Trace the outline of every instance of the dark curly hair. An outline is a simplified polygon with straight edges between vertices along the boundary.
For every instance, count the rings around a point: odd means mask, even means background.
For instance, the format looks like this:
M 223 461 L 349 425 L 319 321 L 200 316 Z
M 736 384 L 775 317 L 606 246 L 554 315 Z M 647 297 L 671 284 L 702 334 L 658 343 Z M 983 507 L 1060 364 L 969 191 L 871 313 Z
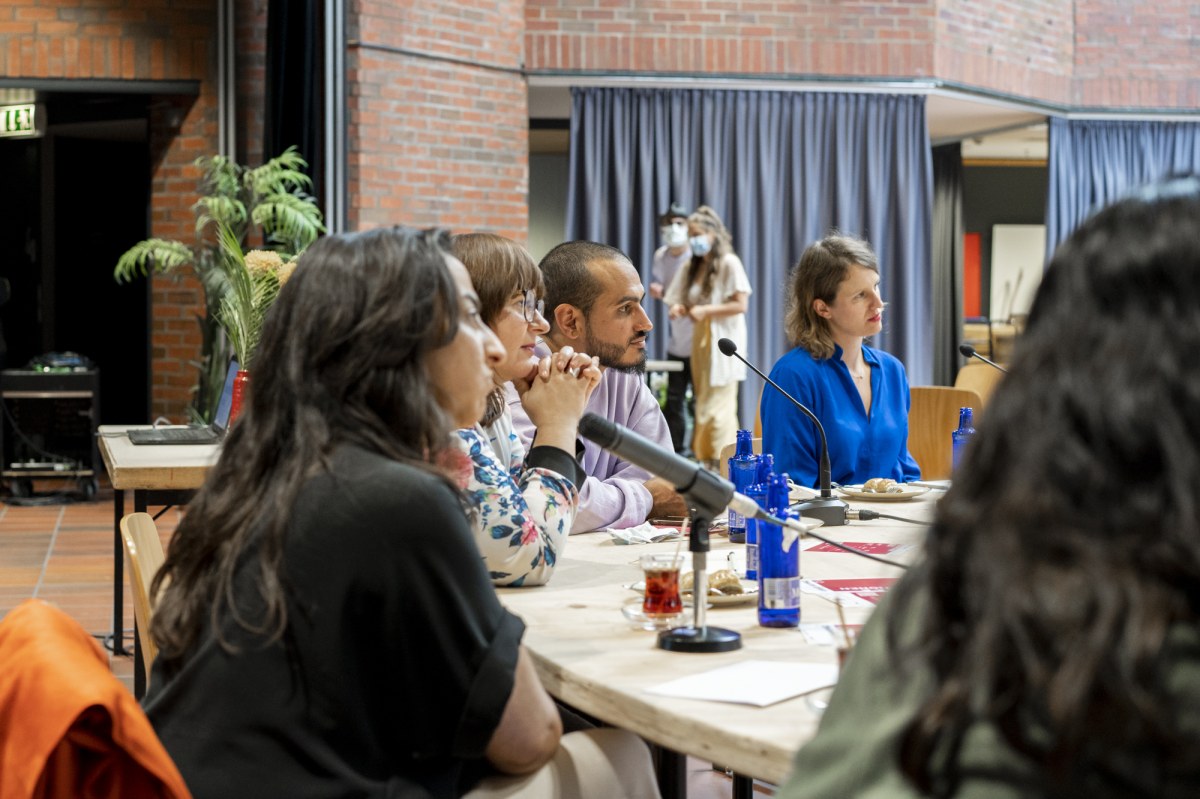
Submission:
M 1189 178 L 1158 184 L 1095 214 L 1056 250 L 1040 287 L 1008 375 L 998 387 L 950 490 L 940 503 L 922 564 L 898 586 L 889 638 L 899 662 L 917 662 L 933 669 L 936 686 L 907 729 L 900 754 L 902 769 L 919 788 L 938 797 L 955 794 L 958 757 L 968 727 L 987 723 L 1042 773 L 1047 796 L 1160 795 L 1164 778 L 1200 767 L 1195 731 L 1182 731 L 1167 676 L 1170 666 L 1196 654 L 1181 652 L 1174 632 L 1200 621 L 1200 372 L 1195 365 L 1200 346 L 1200 181 Z M 921 634 L 912 649 L 900 644 L 900 626 L 917 616 Z

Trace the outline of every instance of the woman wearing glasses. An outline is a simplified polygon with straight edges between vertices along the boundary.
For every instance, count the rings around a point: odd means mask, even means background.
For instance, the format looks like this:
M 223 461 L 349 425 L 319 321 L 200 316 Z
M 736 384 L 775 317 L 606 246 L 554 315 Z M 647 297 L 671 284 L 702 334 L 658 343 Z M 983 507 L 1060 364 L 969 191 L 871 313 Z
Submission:
M 533 353 L 539 336 L 549 331 L 539 298 L 543 290 L 540 270 L 528 252 L 517 243 L 501 236 L 480 233 L 455 236 L 452 245 L 454 253 L 466 266 L 481 302 L 480 314 L 505 347 L 506 358 L 494 368 L 495 389 L 490 396 L 484 417 L 473 427 L 457 431 L 462 462 L 455 464 L 458 480 L 477 510 L 477 537 L 485 564 L 495 585 L 511 586 L 542 585 L 549 580 L 572 524 L 584 475 L 575 457 L 577 424 L 601 375 L 596 360 L 567 347 L 541 360 Z M 523 406 L 538 429 L 532 448 L 527 454 L 513 428 L 502 388 L 510 381 L 518 391 Z

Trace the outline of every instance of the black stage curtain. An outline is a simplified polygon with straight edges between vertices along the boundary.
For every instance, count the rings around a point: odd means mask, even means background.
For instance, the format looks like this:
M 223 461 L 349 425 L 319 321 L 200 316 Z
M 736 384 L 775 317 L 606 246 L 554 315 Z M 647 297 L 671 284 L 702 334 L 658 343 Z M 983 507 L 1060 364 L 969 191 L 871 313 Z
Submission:
M 932 148 L 933 184 L 932 231 L 932 285 L 931 308 L 933 323 L 933 383 L 939 385 L 953 385 L 961 358 L 957 351 L 962 329 L 962 273 L 964 228 L 963 211 L 963 171 L 960 142 Z
M 270 0 L 268 10 L 264 136 L 264 158 L 274 157 L 290 146 L 296 146 L 309 165 L 308 173 L 314 180 L 313 194 L 319 201 L 324 197 L 323 174 L 324 170 L 323 91 L 324 59 L 324 4 L 318 0 Z

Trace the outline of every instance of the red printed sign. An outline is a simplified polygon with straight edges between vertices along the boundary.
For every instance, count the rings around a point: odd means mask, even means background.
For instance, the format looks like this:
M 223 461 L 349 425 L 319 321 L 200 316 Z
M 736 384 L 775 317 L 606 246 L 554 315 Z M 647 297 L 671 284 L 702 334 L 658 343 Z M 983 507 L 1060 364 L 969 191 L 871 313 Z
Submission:
M 813 581 L 815 585 L 832 592 L 839 592 L 848 593 L 874 604 L 887 592 L 896 581 L 896 578 L 866 578 L 862 579 L 837 579 L 817 580 Z
M 882 542 L 852 542 L 846 541 L 845 545 L 867 553 L 884 555 L 889 554 L 899 549 L 902 545 Z M 846 553 L 844 549 L 822 542 L 809 547 L 804 551 L 815 552 L 829 552 Z

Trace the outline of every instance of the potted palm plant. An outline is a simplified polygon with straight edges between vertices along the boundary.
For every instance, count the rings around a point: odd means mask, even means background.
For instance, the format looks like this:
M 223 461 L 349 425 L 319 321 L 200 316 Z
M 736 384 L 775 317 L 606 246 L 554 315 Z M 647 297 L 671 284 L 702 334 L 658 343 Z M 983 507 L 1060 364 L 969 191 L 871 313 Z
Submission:
M 225 223 L 218 223 L 219 262 L 227 287 L 215 316 L 236 356 L 239 367 L 235 380 L 229 423 L 236 419 L 240 411 L 244 393 L 250 381 L 250 371 L 267 312 L 295 266 L 294 258 L 286 263 L 278 252 L 269 250 L 253 250 L 244 254 L 235 233 Z
M 153 238 L 137 243 L 122 255 L 113 271 L 117 282 L 126 282 L 153 269 L 157 273 L 171 273 L 190 266 L 203 286 L 206 316 L 197 318 L 202 334 L 202 354 L 198 380 L 190 413 L 195 419 L 207 423 L 212 421 L 231 348 L 237 350 L 233 336 L 221 321 L 225 299 L 237 290 L 245 300 L 247 285 L 236 288 L 234 284 L 246 269 L 230 269 L 241 257 L 243 244 L 256 232 L 261 238 L 263 251 L 278 253 L 281 263 L 303 251 L 325 230 L 322 213 L 310 193 L 312 181 L 304 171 L 308 164 L 294 147 L 252 169 L 223 156 L 202 157 L 195 162 L 202 171 L 199 187 L 200 197 L 192 207 L 196 214 L 196 240 L 192 243 Z M 243 341 L 251 354 L 257 339 Z M 225 238 L 238 245 L 236 255 L 231 251 Z M 251 291 L 265 291 L 265 286 L 251 287 Z M 249 328 L 236 327 L 234 336 Z M 250 361 L 238 359 L 245 369 Z

